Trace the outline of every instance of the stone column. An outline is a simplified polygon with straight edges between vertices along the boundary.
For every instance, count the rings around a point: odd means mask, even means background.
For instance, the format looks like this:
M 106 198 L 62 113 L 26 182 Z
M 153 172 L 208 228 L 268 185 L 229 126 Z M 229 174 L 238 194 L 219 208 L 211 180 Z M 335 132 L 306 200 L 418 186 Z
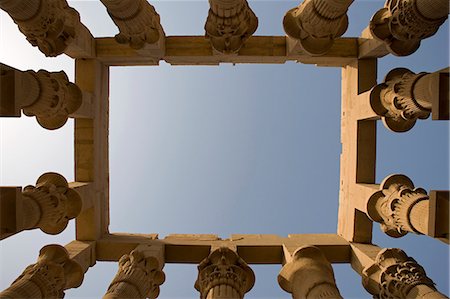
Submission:
M 421 40 L 429 37 L 435 34 L 442 23 L 447 19 L 449 11 L 449 0 L 387 0 L 383 8 L 378 11 L 372 18 L 369 26 L 373 36 L 385 42 L 387 48 L 393 55 L 404 56 L 409 55 L 415 52 L 420 45 Z
M 37 179 L 36 186 L 26 186 L 22 192 L 24 229 L 40 228 L 44 232 L 50 234 L 57 234 L 63 231 L 66 227 L 69 220 L 74 218 L 80 213 L 82 206 L 82 200 L 76 191 L 68 187 L 68 183 L 64 177 L 56 173 L 45 173 Z
M 116 41 L 122 44 L 129 43 L 130 46 L 135 49 L 139 49 L 145 46 L 145 44 L 152 44 L 157 42 L 163 32 L 160 23 L 160 18 L 153 6 L 149 4 L 146 0 L 101 0 L 115 24 L 118 26 L 120 33 L 115 36 Z
M 407 131 L 413 127 L 417 119 L 424 119 L 428 118 L 431 112 L 433 99 L 440 97 L 439 92 L 440 80 L 436 73 L 426 73 L 424 72 L 416 74 L 405 68 L 397 68 L 392 70 L 387 74 L 383 83 L 379 84 L 372 89 L 370 96 L 370 103 L 373 110 L 377 115 L 381 116 L 386 127 L 395 132 L 403 132 Z
M 253 287 L 255 281 L 255 277 L 253 272 L 243 259 L 242 259 L 232 250 L 225 247 L 221 247 L 214 251 L 198 265 L 199 272 L 195 287 L 200 293 L 201 299 L 242 299 L 247 292 Z
M 282 289 L 292 294 L 292 298 L 297 299 L 306 299 L 327 298 L 342 299 L 336 284 L 332 267 L 330 263 L 319 249 L 314 246 L 305 246 L 296 250 L 293 255 L 292 260 L 284 265 L 278 276 L 278 281 Z
M 84 277 L 84 273 L 81 266 L 76 262 L 70 259 L 67 251 L 63 246 L 52 244 L 43 247 L 40 251 L 37 263 L 28 266 L 22 274 L 12 283 L 10 287 L 0 293 L 0 298 L 5 299 L 19 299 L 28 298 L 32 299 L 45 298 L 64 298 L 64 290 L 71 288 L 75 288 L 81 285 Z
M 387 299 L 391 298 L 408 299 L 420 298 L 423 299 L 429 299 L 448 298 L 437 291 L 432 280 L 426 276 L 425 270 L 413 258 L 409 257 L 400 249 L 392 248 L 394 249 L 384 249 L 379 252 L 373 264 L 363 269 L 362 274 L 362 282 L 367 291 L 372 294 L 374 298 Z
M 288 36 L 299 41 L 303 49 L 310 55 L 321 55 L 326 53 L 334 43 L 334 39 L 343 35 L 347 29 L 348 25 L 348 18 L 346 14 L 349 6 L 354 0 L 305 0 L 303 3 L 287 12 L 283 20 L 283 26 L 285 31 Z
M 63 72 L 49 72 L 41 69 L 37 72 L 30 70 L 24 72 L 4 65 L 0 65 L 0 78 L 1 80 L 0 85 L 4 91 L 5 98 L 0 102 L 3 110 L 13 111 L 9 114 L 4 116 L 20 116 L 20 109 L 23 109 L 23 113 L 28 116 L 36 116 L 37 120 L 41 126 L 47 129 L 53 130 L 61 127 L 67 122 L 69 115 L 77 111 L 82 105 L 83 99 L 81 90 L 73 83 L 69 82 L 67 75 Z
M 428 230 L 429 208 L 429 198 L 425 190 L 421 188 L 414 188 L 414 184 L 407 176 L 401 175 L 391 175 L 383 180 L 380 186 L 380 191 L 375 192 L 368 200 L 367 205 L 368 216 L 374 221 L 379 222 L 382 230 L 388 235 L 392 237 L 400 237 L 409 232 L 413 232 L 419 234 L 427 234 Z
M 20 31 L 25 35 L 27 40 L 34 46 L 37 46 L 41 52 L 48 56 L 56 56 L 64 52 L 67 47 L 75 37 L 76 33 L 76 28 L 80 23 L 80 17 L 78 12 L 74 9 L 68 6 L 66 0 L 0 0 L 0 8 L 7 12 L 18 26 Z
M 206 35 L 209 39 L 214 50 L 220 53 L 226 54 L 237 53 L 247 39 L 256 31 L 258 24 L 258 20 L 256 16 L 249 6 L 246 0 L 209 0 L 210 7 L 206 23 L 205 25 Z
M 137 248 L 129 254 L 123 255 L 119 261 L 119 270 L 111 283 L 103 299 L 138 298 L 144 299 L 147 298 L 157 298 L 159 294 L 159 287 L 165 280 L 164 272 L 161 270 L 163 265 L 156 257 L 146 255 L 144 251 Z

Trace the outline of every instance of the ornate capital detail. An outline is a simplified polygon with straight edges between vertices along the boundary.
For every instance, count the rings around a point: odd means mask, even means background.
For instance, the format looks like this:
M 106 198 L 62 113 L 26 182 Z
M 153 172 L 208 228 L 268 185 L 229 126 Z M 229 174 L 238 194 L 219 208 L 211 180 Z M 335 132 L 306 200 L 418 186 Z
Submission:
M 27 228 L 33 228 L 38 227 L 47 234 L 57 234 L 63 231 L 66 227 L 69 220 L 74 218 L 80 213 L 82 206 L 82 200 L 77 192 L 69 187 L 65 178 L 59 174 L 55 173 L 45 173 L 37 179 L 36 186 L 26 186 L 23 191 L 23 196 L 33 202 L 33 206 L 37 206 L 38 210 L 25 207 L 28 211 L 28 215 L 26 220 L 37 219 L 36 223 L 28 223 Z
M 160 23 L 160 18 L 153 6 L 149 4 L 146 0 L 101 0 L 106 7 L 109 14 L 116 25 L 118 26 L 120 33 L 115 36 L 116 42 L 123 44 L 129 43 L 133 49 L 139 49 L 145 46 L 146 43 L 151 44 L 156 43 L 160 38 L 161 33 L 163 32 Z
M 138 250 L 133 250 L 132 252 L 121 257 L 119 261 L 119 270 L 111 283 L 104 298 L 157 298 L 160 292 L 159 287 L 165 280 L 165 276 L 163 271 L 161 271 L 161 266 L 156 257 L 146 257 L 144 253 Z
M 278 281 L 282 289 L 293 294 L 293 298 L 309 298 L 313 299 L 318 298 L 329 298 L 342 299 L 342 298 L 336 285 L 332 267 L 330 263 L 323 254 L 320 249 L 314 246 L 306 246 L 298 249 L 293 253 L 292 261 L 284 265 L 278 276 Z
M 409 298 L 408 294 L 412 288 L 418 285 L 426 285 L 435 290 L 433 281 L 427 277 L 424 269 L 412 258 L 407 256 L 405 252 L 400 249 L 395 248 L 391 249 L 387 248 L 379 252 L 373 264 L 365 268 L 362 272 L 363 279 L 362 279 L 364 287 L 376 298 L 384 299 L 401 298 Z
M 209 0 L 210 7 L 206 23 L 205 25 L 206 35 L 209 38 L 213 48 L 220 53 L 226 54 L 237 53 L 243 45 L 246 40 L 256 31 L 258 24 L 258 20 L 256 16 L 249 6 L 246 0 Z
M 230 249 L 225 247 L 221 247 L 213 252 L 199 264 L 198 268 L 199 272 L 195 287 L 200 293 L 202 299 L 209 298 L 217 298 L 213 295 L 216 294 L 219 288 L 227 293 L 225 294 L 220 294 L 221 298 L 243 298 L 245 293 L 249 291 L 253 286 L 255 281 L 255 277 L 253 272 L 243 259 L 238 256 L 235 252 Z M 212 292 L 212 297 L 206 297 Z
M 323 55 L 330 49 L 334 42 L 334 39 L 343 35 L 347 29 L 348 25 L 348 18 L 346 14 L 349 7 L 353 0 L 338 1 L 334 0 L 306 0 L 297 7 L 292 9 L 287 12 L 283 20 L 283 26 L 285 31 L 288 36 L 299 41 L 303 49 L 308 53 L 312 55 Z
M 37 46 L 41 52 L 48 56 L 56 56 L 64 52 L 69 43 L 75 38 L 76 32 L 76 28 L 80 23 L 80 16 L 76 10 L 68 6 L 66 0 L 38 0 L 34 1 L 22 0 L 2 0 L 0 3 L 0 8 L 4 10 L 11 16 L 15 23 L 19 26 L 19 30 L 25 35 L 27 39 L 33 46 Z
M 0 294 L 1 298 L 44 298 L 55 299 L 64 297 L 64 290 L 80 286 L 83 280 L 84 274 L 81 266 L 77 263 L 69 258 L 69 255 L 66 249 L 59 245 L 53 244 L 43 247 L 40 251 L 38 261 L 34 264 L 27 267 L 21 275 L 13 282 L 11 286 Z
M 416 74 L 405 68 L 397 68 L 392 70 L 387 74 L 383 83 L 379 84 L 372 89 L 370 96 L 370 103 L 373 111 L 383 118 L 385 126 L 395 132 L 403 132 L 407 131 L 413 127 L 417 119 L 425 119 L 429 117 L 431 109 L 424 107 L 418 103 L 414 96 L 414 86 L 418 80 L 428 73 L 422 73 Z
M 30 116 L 36 116 L 37 120 L 42 127 L 52 130 L 62 127 L 67 121 L 70 114 L 78 110 L 82 103 L 82 94 L 80 89 L 73 83 L 69 82 L 67 75 L 63 72 L 55 72 L 51 73 L 44 70 L 37 71 L 39 72 L 28 71 L 24 74 L 28 79 L 26 85 L 38 85 L 38 93 L 31 94 L 27 95 L 35 98 L 27 100 L 30 104 L 22 108 L 25 115 Z
M 400 56 L 406 56 L 412 54 L 419 48 L 421 40 L 429 37 L 435 34 L 440 26 L 447 18 L 449 7 L 448 0 L 430 0 L 426 1 L 414 0 L 388 0 L 385 4 L 384 8 L 380 9 L 372 18 L 370 22 L 370 30 L 375 37 L 385 42 L 387 48 L 392 54 Z M 426 12 L 426 6 L 435 8 Z
M 414 232 L 420 234 L 422 233 L 413 225 L 411 217 L 411 209 L 420 202 L 430 200 L 425 190 L 421 188 L 414 188 L 413 182 L 407 177 L 403 175 L 391 175 L 383 180 L 380 186 L 380 191 L 375 192 L 369 199 L 367 203 L 367 209 L 369 217 L 374 221 L 379 222 L 382 230 L 391 237 L 399 237 L 403 236 L 408 232 Z

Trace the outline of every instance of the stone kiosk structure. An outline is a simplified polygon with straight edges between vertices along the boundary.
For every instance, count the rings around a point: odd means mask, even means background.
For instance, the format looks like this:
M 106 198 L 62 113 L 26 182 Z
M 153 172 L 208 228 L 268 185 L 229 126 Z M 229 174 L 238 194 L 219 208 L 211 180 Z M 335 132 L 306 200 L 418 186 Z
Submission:
M 375 177 L 376 122 L 381 119 L 387 128 L 400 134 L 413 128 L 416 121 L 431 116 L 433 120 L 449 120 L 449 69 L 416 74 L 407 69 L 393 68 L 382 83 L 377 82 L 377 59 L 387 55 L 406 56 L 417 50 L 422 40 L 433 35 L 448 17 L 449 0 L 388 0 L 372 18 L 359 38 L 340 38 L 348 26 L 347 10 L 354 0 L 306 0 L 287 12 L 282 22 L 287 36 L 252 36 L 258 25 L 257 17 L 246 0 L 209 0 L 210 8 L 205 25 L 206 36 L 166 36 L 153 6 L 145 0 L 101 0 L 120 32 L 114 37 L 95 39 L 80 21 L 79 13 L 63 0 L 0 0 L 0 8 L 7 12 L 30 43 L 47 56 L 66 54 L 74 59 L 76 71 L 75 82 L 70 82 L 63 72 L 23 71 L 1 63 L 0 117 L 34 116 L 44 129 L 53 130 L 62 127 L 70 116 L 75 119 L 75 182 L 68 182 L 58 173 L 47 173 L 38 178 L 35 186 L 0 188 L 1 240 L 24 230 L 39 228 L 47 234 L 59 234 L 73 218 L 76 223 L 76 239 L 65 246 L 50 244 L 42 248 L 35 264 L 30 265 L 7 289 L 0 293 L 0 298 L 62 298 L 66 289 L 80 286 L 85 272 L 98 261 L 118 262 L 118 271 L 103 298 L 157 298 L 165 279 L 163 268 L 165 263 L 196 263 L 199 271 L 195 286 L 202 298 L 243 298 L 256 281 L 250 264 L 280 264 L 279 285 L 294 298 L 342 298 L 334 278 L 331 263 L 349 263 L 362 278 L 362 284 L 374 298 L 444 298 L 422 267 L 399 248 L 380 248 L 372 243 L 372 222 L 378 222 L 385 233 L 395 238 L 411 233 L 427 235 L 439 241 L 449 243 L 449 190 L 423 190 L 403 174 L 390 175 L 377 185 Z M 157 65 L 160 60 L 176 65 L 209 65 L 223 62 L 240 63 L 283 63 L 289 61 L 342 68 L 342 142 L 338 231 L 334 234 L 290 235 L 286 238 L 272 235 L 232 235 L 230 239 L 222 240 L 214 235 L 171 235 L 161 240 L 155 235 L 111 234 L 108 230 L 109 219 L 108 118 L 109 67 L 119 65 Z

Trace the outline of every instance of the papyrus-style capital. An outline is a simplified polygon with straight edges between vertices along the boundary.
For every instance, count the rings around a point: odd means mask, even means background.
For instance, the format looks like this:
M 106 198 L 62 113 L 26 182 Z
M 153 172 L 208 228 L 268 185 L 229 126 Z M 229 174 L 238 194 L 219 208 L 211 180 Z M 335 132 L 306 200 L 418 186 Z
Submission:
M 134 250 L 129 254 L 123 255 L 119 261 L 119 270 L 111 283 L 103 299 L 124 298 L 157 298 L 159 294 L 159 286 L 165 281 L 165 277 L 161 263 L 156 257 L 146 255 L 144 250 L 140 250 L 139 248 Z
M 426 234 L 428 225 L 428 214 L 429 198 L 425 190 L 421 188 L 415 188 L 413 183 L 406 175 L 391 175 L 383 180 L 380 186 L 380 191 L 375 192 L 369 199 L 367 203 L 367 209 L 369 217 L 373 220 L 380 223 L 381 229 L 387 234 L 392 237 L 400 237 L 409 232 L 414 232 L 420 234 Z
M 400 249 L 392 248 L 394 249 L 384 249 L 379 252 L 373 264 L 363 269 L 362 274 L 363 287 L 376 298 L 384 299 L 397 298 L 424 298 L 426 297 L 416 296 L 411 292 L 419 286 L 426 286 L 429 291 L 428 298 L 446 298 L 439 293 L 435 288 L 432 280 L 426 276 L 425 270 L 412 258 L 407 256 L 405 252 Z M 431 292 L 437 296 L 432 296 Z
M 80 23 L 80 17 L 78 12 L 74 9 L 68 6 L 66 0 L 0 0 L 0 8 L 7 12 L 18 26 L 20 31 L 25 35 L 27 39 L 33 46 L 37 46 L 41 52 L 48 56 L 56 56 L 64 52 L 70 42 L 75 38 L 76 32 L 76 28 Z
M 372 18 L 370 22 L 370 30 L 375 37 L 385 42 L 387 48 L 393 55 L 404 56 L 412 54 L 419 48 L 421 40 L 429 37 L 435 34 L 441 25 L 447 18 L 449 11 L 449 0 L 387 0 L 383 8 L 378 11 Z
M 374 87 L 371 92 L 370 97 L 370 104 L 375 113 L 382 117 L 386 127 L 395 132 L 403 132 L 407 131 L 413 127 L 417 119 L 424 119 L 428 118 L 431 112 L 431 99 L 420 97 L 421 92 L 420 88 L 422 84 L 418 84 L 421 80 L 426 80 L 430 74 L 426 73 L 422 73 L 416 74 L 405 68 L 397 68 L 390 71 L 386 76 L 384 82 Z
M 249 6 L 246 0 L 209 0 L 210 6 L 207 20 L 205 25 L 206 35 L 209 39 L 213 48 L 217 51 L 224 54 L 237 53 L 247 39 L 256 31 L 258 24 L 258 20 L 256 16 Z
M 13 299 L 26 298 L 34 299 L 41 298 L 64 298 L 64 290 L 80 286 L 83 280 L 84 274 L 82 267 L 76 262 L 70 259 L 67 251 L 63 246 L 52 244 L 43 247 L 40 251 L 37 263 L 28 266 L 22 274 L 12 283 L 10 287 L 0 293 L 0 298 L 9 298 Z
M 203 299 L 225 298 L 234 299 L 242 299 L 247 292 L 253 287 L 255 281 L 255 277 L 253 272 L 243 259 L 238 256 L 237 253 L 230 249 L 225 247 L 221 247 L 213 252 L 199 264 L 198 268 L 199 272 L 195 287 L 200 293 L 200 297 Z
M 293 253 L 292 261 L 284 265 L 278 276 L 278 281 L 282 289 L 292 294 L 293 299 L 304 299 L 327 298 L 342 299 L 336 284 L 332 267 L 330 263 L 319 249 L 314 246 L 306 246 L 298 249 Z
M 82 206 L 82 201 L 78 193 L 74 190 L 68 187 L 68 183 L 64 177 L 56 173 L 45 173 L 37 179 L 36 186 L 26 186 L 22 193 L 23 197 L 24 219 L 24 229 L 39 228 L 46 233 L 51 234 L 57 234 L 63 231 L 67 226 L 69 220 L 74 218 L 80 213 Z
M 334 39 L 344 34 L 348 26 L 348 18 L 346 14 L 349 6 L 354 0 L 305 0 L 303 3 L 287 12 L 283 20 L 283 26 L 285 31 L 288 36 L 299 41 L 303 49 L 308 53 L 312 55 L 321 55 L 326 53 L 334 43 Z
M 146 0 L 100 0 L 106 7 L 109 14 L 116 25 L 118 26 L 120 33 L 115 36 L 116 41 L 122 44 L 129 43 L 132 48 L 139 49 L 145 46 L 145 44 L 152 44 L 157 42 L 163 33 L 160 23 L 160 18 L 153 6 L 149 4 Z

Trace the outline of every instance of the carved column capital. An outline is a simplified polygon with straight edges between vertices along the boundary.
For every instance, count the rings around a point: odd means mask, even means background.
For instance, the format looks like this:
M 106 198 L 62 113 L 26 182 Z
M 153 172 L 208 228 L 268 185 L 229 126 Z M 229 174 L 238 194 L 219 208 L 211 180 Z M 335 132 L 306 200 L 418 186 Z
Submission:
M 205 26 L 206 36 L 210 41 L 213 49 L 220 53 L 227 54 L 237 53 L 243 45 L 246 40 L 256 31 L 258 24 L 258 20 L 256 16 L 249 6 L 247 0 L 209 0 L 210 8 Z
M 75 38 L 76 32 L 76 28 L 80 22 L 80 17 L 78 12 L 74 9 L 68 6 L 66 0 L 7 0 L 2 0 L 0 3 L 0 8 L 6 11 L 12 18 L 26 38 L 33 46 L 37 46 L 41 52 L 48 56 L 56 56 L 64 52 L 71 41 Z
M 284 17 L 283 22 L 283 26 L 285 31 L 288 36 L 299 41 L 303 49 L 311 55 L 321 55 L 326 53 L 334 43 L 334 39 L 343 35 L 347 29 L 348 25 L 348 18 L 346 14 L 349 6 L 354 0 L 304 0 L 299 6 L 288 11 Z
M 399 237 L 404 236 L 407 232 L 412 232 L 420 234 L 426 233 L 426 225 L 420 225 L 424 222 L 413 218 L 419 218 L 428 219 L 427 215 L 418 215 L 412 214 L 415 208 L 423 203 L 428 203 L 429 198 L 425 190 L 421 188 L 415 188 L 413 183 L 406 175 L 391 175 L 384 179 L 380 186 L 380 191 L 375 192 L 368 200 L 367 205 L 368 216 L 374 221 L 379 222 L 382 230 L 391 237 Z
M 46 233 L 51 234 L 57 234 L 63 231 L 67 226 L 69 220 L 74 218 L 80 213 L 82 206 L 82 201 L 78 193 L 69 187 L 65 178 L 59 174 L 55 173 L 45 173 L 37 179 L 36 186 L 26 186 L 22 193 L 24 199 L 25 219 L 25 229 L 39 228 Z
M 165 280 L 165 276 L 161 264 L 156 257 L 146 256 L 144 252 L 138 249 L 134 249 L 130 254 L 123 255 L 119 261 L 119 270 L 111 283 L 103 299 L 124 298 L 157 298 L 160 292 L 159 287 Z
M 412 258 L 407 256 L 405 252 L 400 249 L 394 248 L 388 248 L 380 251 L 376 257 L 375 262 L 371 265 L 362 270 L 362 276 L 363 285 L 374 297 L 382 299 L 395 298 L 413 298 L 407 294 L 415 287 L 419 285 L 425 285 L 435 291 L 434 284 L 432 280 L 426 276 L 425 270 Z
M 199 264 L 198 268 L 199 272 L 195 287 L 200 293 L 202 299 L 225 298 L 235 299 L 238 298 L 243 298 L 245 293 L 247 293 L 253 286 L 255 281 L 255 277 L 253 272 L 243 259 L 238 256 L 233 250 L 225 247 L 221 247 L 213 252 Z
M 38 260 L 35 264 L 28 266 L 25 270 L 12 284 L 9 288 L 0 293 L 0 298 L 44 298 L 55 299 L 64 297 L 64 290 L 80 286 L 83 280 L 84 274 L 82 267 L 77 263 L 69 258 L 69 254 L 63 246 L 52 244 L 43 247 L 40 251 Z
M 387 48 L 393 55 L 404 56 L 412 54 L 419 48 L 421 40 L 429 37 L 435 34 L 441 25 L 447 18 L 449 11 L 449 4 L 448 0 L 388 0 L 385 4 L 384 8 L 380 9 L 372 18 L 369 26 L 373 36 L 385 42 Z
M 149 4 L 146 0 L 100 0 L 105 5 L 110 16 L 119 29 L 120 33 L 115 36 L 116 41 L 122 44 L 129 43 L 131 48 L 140 49 L 146 45 L 144 44 L 152 44 L 157 42 L 163 33 L 160 23 L 160 18 L 153 6 Z
M 392 70 L 387 74 L 383 83 L 379 84 L 372 89 L 370 96 L 370 103 L 373 110 L 377 115 L 381 116 L 386 127 L 395 132 L 403 132 L 407 131 L 413 127 L 417 119 L 424 119 L 428 118 L 431 112 L 431 105 L 425 101 L 421 101 L 415 97 L 414 91 L 416 83 L 423 77 L 429 73 L 422 73 L 416 74 L 405 68 L 397 68 Z
M 295 251 L 290 262 L 284 265 L 278 276 L 278 281 L 282 289 L 292 294 L 294 299 L 302 299 L 329 298 L 342 299 L 336 285 L 333 270 L 331 264 L 317 247 L 313 246 L 306 246 L 300 248 Z

